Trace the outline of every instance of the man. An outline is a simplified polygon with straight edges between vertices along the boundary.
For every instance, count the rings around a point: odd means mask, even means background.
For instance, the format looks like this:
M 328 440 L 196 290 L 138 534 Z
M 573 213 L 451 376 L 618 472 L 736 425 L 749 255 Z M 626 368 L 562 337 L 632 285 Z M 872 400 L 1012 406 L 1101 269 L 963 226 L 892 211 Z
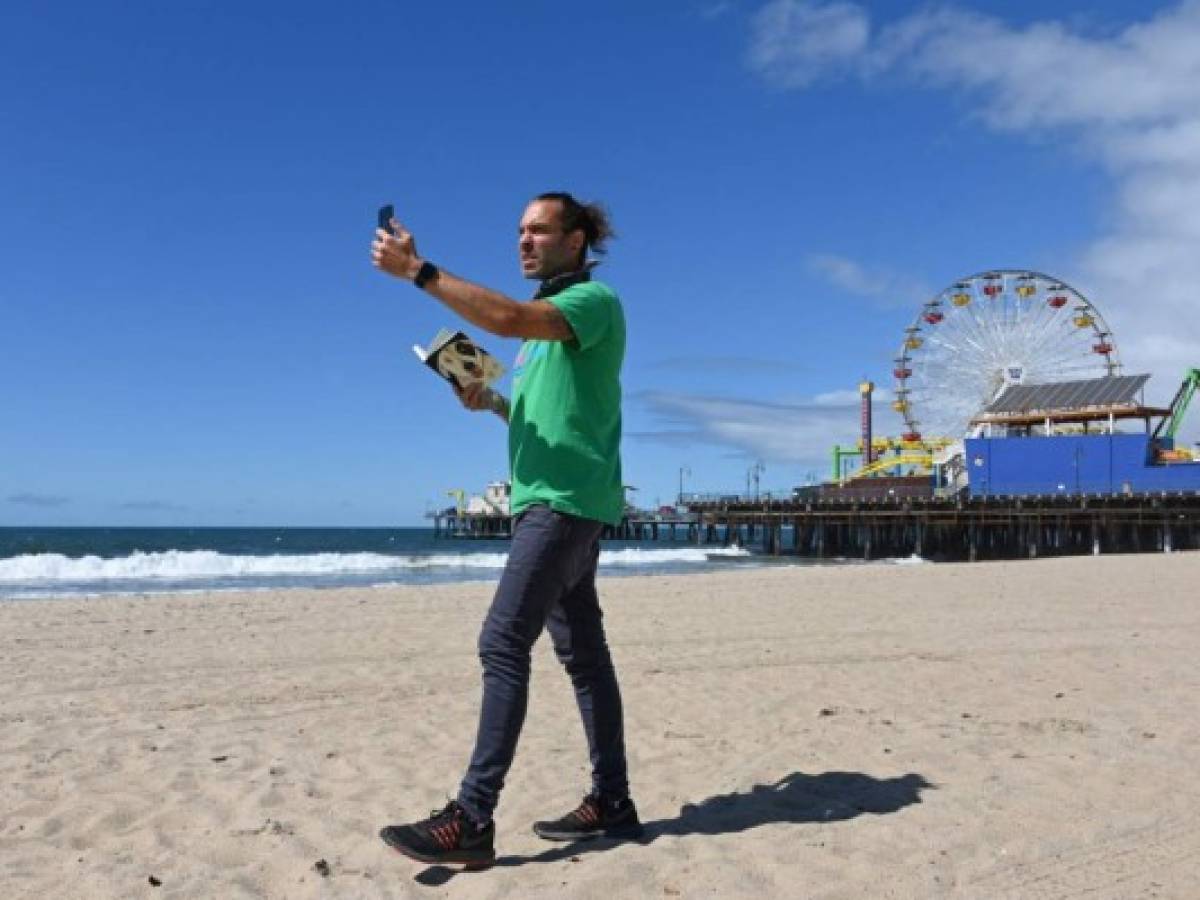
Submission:
M 619 375 L 625 348 L 625 324 L 621 304 L 612 289 L 592 279 L 588 251 L 602 252 L 612 230 L 601 206 L 580 204 L 568 193 L 545 193 L 531 201 L 520 220 L 518 252 L 523 276 L 542 282 L 532 302 L 520 302 L 442 270 L 418 255 L 412 235 L 394 219 L 390 231 L 379 229 L 371 252 L 376 268 L 411 281 L 473 324 L 496 335 L 524 339 L 514 367 L 512 403 L 486 390 L 466 389 L 458 396 L 472 410 L 492 409 L 508 423 L 514 524 L 510 555 L 479 637 L 484 693 L 475 748 L 457 797 L 426 820 L 383 828 L 381 838 L 397 850 L 419 861 L 487 866 L 495 859 L 493 812 L 515 752 L 526 709 L 532 647 L 545 626 L 550 632 L 556 654 L 572 680 L 592 762 L 592 788 L 579 806 L 559 819 L 534 823 L 534 832 L 549 840 L 639 836 L 642 828 L 628 790 L 620 691 L 606 641 L 595 583 L 601 529 L 620 520 L 624 509 L 619 447 L 621 423 Z

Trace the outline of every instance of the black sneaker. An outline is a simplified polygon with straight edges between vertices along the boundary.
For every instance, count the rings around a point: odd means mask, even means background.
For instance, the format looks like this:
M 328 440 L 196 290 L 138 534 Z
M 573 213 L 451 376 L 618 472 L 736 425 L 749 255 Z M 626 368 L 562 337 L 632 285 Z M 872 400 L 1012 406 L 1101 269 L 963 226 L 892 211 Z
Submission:
M 644 833 L 634 803 L 630 798 L 613 801 L 603 800 L 593 792 L 585 797 L 577 808 L 558 820 L 536 822 L 532 828 L 538 836 L 548 840 L 571 841 L 600 837 L 619 838 L 638 838 Z
M 406 856 L 421 862 L 434 864 L 443 863 L 463 864 L 470 868 L 486 868 L 494 862 L 494 821 L 482 827 L 475 825 L 457 802 L 452 800 L 441 810 L 434 810 L 428 819 L 405 825 L 391 825 L 381 829 L 380 836 L 384 842 Z

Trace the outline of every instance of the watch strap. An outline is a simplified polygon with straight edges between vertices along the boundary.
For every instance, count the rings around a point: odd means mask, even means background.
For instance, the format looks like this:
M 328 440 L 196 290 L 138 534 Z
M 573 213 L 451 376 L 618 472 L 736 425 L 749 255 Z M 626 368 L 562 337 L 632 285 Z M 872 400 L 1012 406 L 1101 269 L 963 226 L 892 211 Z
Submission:
M 428 282 L 436 278 L 439 274 L 439 270 L 436 265 L 428 261 L 424 261 L 420 267 L 413 282 L 417 288 L 424 288 Z

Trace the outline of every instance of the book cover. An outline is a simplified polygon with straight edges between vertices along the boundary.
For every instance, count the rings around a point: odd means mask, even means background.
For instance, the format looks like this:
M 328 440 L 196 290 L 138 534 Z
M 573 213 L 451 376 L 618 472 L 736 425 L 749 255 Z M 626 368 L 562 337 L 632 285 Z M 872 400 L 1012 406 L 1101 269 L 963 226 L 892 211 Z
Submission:
M 442 328 L 430 343 L 428 349 L 415 344 L 412 349 L 420 360 L 460 390 L 473 383 L 478 383 L 488 387 L 505 373 L 503 365 L 462 331 L 452 331 Z

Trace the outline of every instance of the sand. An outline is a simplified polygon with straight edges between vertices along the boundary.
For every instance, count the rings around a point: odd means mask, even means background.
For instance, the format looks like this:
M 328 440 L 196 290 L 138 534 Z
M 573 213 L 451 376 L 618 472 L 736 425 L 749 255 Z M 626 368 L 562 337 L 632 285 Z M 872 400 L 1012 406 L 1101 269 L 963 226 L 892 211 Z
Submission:
M 537 647 L 529 718 L 497 818 L 499 865 L 468 874 L 414 863 L 382 845 L 379 826 L 424 815 L 455 792 L 473 737 L 481 681 L 473 643 L 492 588 L 486 583 L 434 587 L 230 593 L 0 603 L 0 880 L 5 898 L 614 897 L 984 897 L 1200 897 L 1200 600 L 1200 553 L 952 565 L 795 567 L 692 576 L 613 578 L 602 582 L 609 634 L 624 688 L 632 785 L 649 833 L 644 844 L 552 845 L 531 835 L 530 821 L 572 808 L 587 787 L 587 760 L 572 694 L 545 639 Z

